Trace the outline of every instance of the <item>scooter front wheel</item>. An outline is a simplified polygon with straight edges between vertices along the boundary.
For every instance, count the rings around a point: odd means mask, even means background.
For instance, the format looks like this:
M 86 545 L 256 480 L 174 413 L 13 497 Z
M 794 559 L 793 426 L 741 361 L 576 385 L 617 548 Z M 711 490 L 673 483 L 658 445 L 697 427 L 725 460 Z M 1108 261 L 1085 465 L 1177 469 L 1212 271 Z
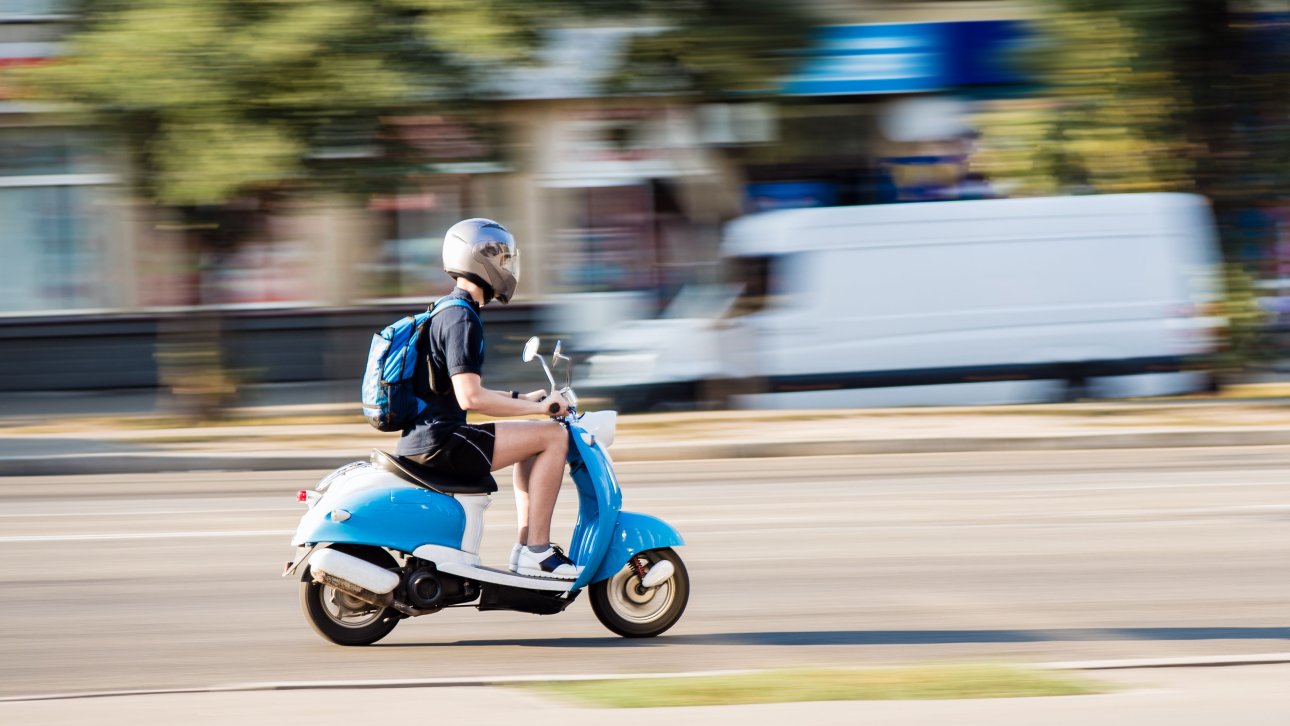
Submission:
M 372 605 L 339 590 L 314 580 L 307 566 L 300 582 L 301 604 L 307 619 L 314 630 L 324 638 L 339 645 L 354 646 L 369 645 L 383 638 L 393 630 L 401 618 L 397 610 Z M 346 548 L 347 553 L 383 567 L 392 567 L 396 564 L 386 552 L 374 548 Z
M 688 574 L 680 557 L 670 547 L 638 553 L 635 558 L 646 560 L 645 570 L 650 570 L 657 562 L 667 561 L 673 566 L 673 573 L 668 579 L 651 588 L 644 588 L 633 567 L 629 563 L 611 578 L 592 584 L 589 588 L 591 606 L 598 620 L 611 631 L 622 636 L 637 638 L 657 636 L 672 627 L 681 617 L 688 601 L 690 587 Z

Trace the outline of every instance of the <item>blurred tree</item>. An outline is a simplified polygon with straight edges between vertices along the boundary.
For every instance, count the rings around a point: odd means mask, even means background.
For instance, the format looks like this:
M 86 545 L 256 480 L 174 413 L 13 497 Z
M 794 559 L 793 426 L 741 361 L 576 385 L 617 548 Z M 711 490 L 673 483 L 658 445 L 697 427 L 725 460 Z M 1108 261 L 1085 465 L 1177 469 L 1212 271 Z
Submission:
M 777 50 L 795 47 L 805 36 L 806 24 L 790 5 L 761 0 L 437 0 L 81 0 L 78 27 L 67 37 L 66 55 L 47 65 L 16 72 L 21 91 L 30 99 L 58 102 L 92 123 L 115 131 L 132 160 L 134 187 L 142 199 L 171 208 L 182 217 L 202 276 L 198 303 L 220 302 L 210 294 L 222 257 L 257 226 L 255 220 L 285 195 L 326 191 L 367 193 L 392 190 L 409 173 L 425 171 L 426 156 L 391 129 L 390 119 L 406 114 L 478 110 L 480 77 L 526 59 L 542 26 L 578 24 L 593 16 L 638 25 L 644 15 L 664 30 L 647 38 L 620 78 L 667 91 L 763 88 L 788 57 Z M 194 375 L 211 378 L 210 385 L 183 385 L 185 371 L 163 374 L 179 388 L 224 392 L 231 389 L 211 354 L 218 331 L 217 319 L 197 341 L 180 345 L 173 361 L 203 361 Z M 659 83 L 660 73 L 685 79 L 683 84 Z
M 788 50 L 803 43 L 809 23 L 800 11 L 766 0 L 652 0 L 353 0 L 98 0 L 83 3 L 82 28 L 70 37 L 68 56 L 20 75 L 31 97 L 70 103 L 94 116 L 95 121 L 121 130 L 140 170 L 139 186 L 161 203 L 184 206 L 218 204 L 257 190 L 325 185 L 344 189 L 398 177 L 400 163 L 422 161 L 383 131 L 382 117 L 429 106 L 456 108 L 473 98 L 479 70 L 524 61 L 542 25 L 576 22 L 578 17 L 612 17 L 637 24 L 644 15 L 671 29 L 641 39 L 619 79 L 642 86 L 661 85 L 656 76 L 665 65 L 671 90 L 763 88 L 785 65 Z
M 199 276 L 196 304 L 219 303 L 217 280 L 225 255 L 258 228 L 258 221 L 282 196 L 319 191 L 363 192 L 392 188 L 406 173 L 424 168 L 425 157 L 390 133 L 384 118 L 431 106 L 452 111 L 470 96 L 471 62 L 508 60 L 521 56 L 533 39 L 534 19 L 549 3 L 508 0 L 87 0 L 81 4 L 78 26 L 67 39 L 67 54 L 55 62 L 17 74 L 29 98 L 60 102 L 92 123 L 116 132 L 132 158 L 133 186 L 143 200 L 165 206 L 182 218 Z M 158 353 L 163 378 L 192 413 L 211 415 L 234 389 L 220 361 L 218 314 L 188 315 Z
M 977 119 L 983 128 L 981 169 L 1021 194 L 1158 191 L 1191 189 L 1194 166 L 1184 138 L 1178 133 L 1174 119 L 1179 88 L 1172 74 L 1140 63 L 1141 34 L 1117 12 L 1076 7 L 1080 0 L 1067 0 L 1035 24 L 1043 40 L 1028 59 L 1040 79 L 1039 93 L 1033 98 L 996 104 Z
M 729 99 L 732 93 L 759 93 L 778 94 L 777 84 L 799 59 L 795 53 L 809 46 L 811 31 L 819 21 L 804 4 L 769 0 L 619 0 L 615 10 L 657 19 L 658 32 L 637 36 L 619 73 L 611 80 L 611 90 L 621 93 L 691 93 Z
M 1222 309 L 1229 321 L 1228 339 L 1218 363 L 1229 372 L 1270 354 L 1261 333 L 1266 318 L 1257 307 L 1252 278 L 1283 273 L 1290 259 L 1271 266 L 1277 244 L 1287 245 L 1290 194 L 1290 104 L 1290 2 L 1241 3 L 1234 0 L 1060 0 L 1035 25 L 1046 39 L 1030 60 L 1042 79 L 1039 96 L 1024 101 L 997 104 L 980 118 L 984 128 L 982 165 L 999 181 L 1020 193 L 1187 191 L 1205 195 L 1213 205 L 1228 266 L 1221 277 L 1226 293 Z
M 81 30 L 70 37 L 70 53 L 59 61 L 22 74 L 32 97 L 69 102 L 93 115 L 96 122 L 121 130 L 138 165 L 140 187 L 161 203 L 185 206 L 215 204 L 280 184 L 345 186 L 385 178 L 391 161 L 418 161 L 405 153 L 385 153 L 395 141 L 382 134 L 382 116 L 427 104 L 469 98 L 469 60 L 517 58 L 531 39 L 531 18 L 543 3 L 502 0 L 475 2 L 456 0 L 97 0 L 85 4 Z
M 1061 0 L 1034 24 L 1045 40 L 1029 59 L 1041 78 L 1040 97 L 1021 103 L 1002 103 L 983 114 L 983 167 L 1023 193 L 1151 191 L 1195 191 L 1210 198 L 1222 225 L 1225 248 L 1231 257 L 1245 238 L 1234 226 L 1240 213 L 1282 196 L 1290 182 L 1290 96 L 1283 91 L 1290 78 L 1290 44 L 1286 39 L 1290 6 L 1279 13 L 1253 12 L 1230 0 Z

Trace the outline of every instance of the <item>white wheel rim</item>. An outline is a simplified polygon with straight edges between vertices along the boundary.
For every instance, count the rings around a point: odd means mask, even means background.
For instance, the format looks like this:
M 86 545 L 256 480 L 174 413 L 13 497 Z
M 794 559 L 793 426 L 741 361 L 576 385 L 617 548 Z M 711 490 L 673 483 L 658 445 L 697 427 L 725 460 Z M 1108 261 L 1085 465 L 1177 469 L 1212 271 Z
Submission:
M 380 618 L 385 609 L 359 600 L 344 592 L 327 585 L 321 585 L 321 591 L 319 595 L 323 611 L 332 622 L 343 627 L 356 629 L 365 627 L 370 625 Z
M 621 569 L 609 582 L 607 589 L 609 603 L 613 611 L 625 620 L 637 624 L 650 624 L 668 612 L 675 599 L 675 575 L 654 588 L 642 591 L 639 580 L 630 564 Z

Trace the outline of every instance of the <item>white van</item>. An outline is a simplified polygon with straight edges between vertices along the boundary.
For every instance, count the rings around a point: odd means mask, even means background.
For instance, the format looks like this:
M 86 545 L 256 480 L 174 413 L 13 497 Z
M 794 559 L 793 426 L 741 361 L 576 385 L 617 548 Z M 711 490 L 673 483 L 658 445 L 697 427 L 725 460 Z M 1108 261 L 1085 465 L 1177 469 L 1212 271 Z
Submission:
M 617 342 L 591 358 L 585 386 L 611 391 L 629 403 L 661 402 L 729 387 L 704 385 L 740 380 L 736 405 L 785 408 L 1001 403 L 1059 400 L 1076 395 L 1107 397 L 1166 395 L 1208 386 L 1208 376 L 1191 368 L 1198 357 L 1213 350 L 1220 319 L 1208 316 L 1219 297 L 1216 236 L 1208 205 L 1202 197 L 1180 194 L 1140 194 L 970 201 L 785 210 L 743 217 L 728 225 L 722 249 L 739 288 L 705 318 L 642 321 L 620 327 Z

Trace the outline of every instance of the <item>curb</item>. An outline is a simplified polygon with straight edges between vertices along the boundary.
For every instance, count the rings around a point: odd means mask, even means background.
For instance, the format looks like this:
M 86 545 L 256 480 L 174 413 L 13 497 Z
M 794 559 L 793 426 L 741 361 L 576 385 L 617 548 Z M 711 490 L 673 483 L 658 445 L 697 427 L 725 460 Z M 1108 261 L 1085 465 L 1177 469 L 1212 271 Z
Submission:
M 740 443 L 734 442 L 649 444 L 612 448 L 615 461 L 628 462 L 894 454 L 917 454 L 1008 451 L 1047 451 L 1290 445 L 1290 430 L 1254 430 L 1184 431 L 1046 436 L 931 438 Z M 122 453 L 0 457 L 0 477 L 187 472 L 246 471 L 329 470 L 368 456 L 365 451 L 348 454 L 331 452 L 275 454 L 208 453 Z
M 0 703 L 103 698 L 132 696 L 275 691 L 466 687 L 486 687 L 536 683 L 707 677 L 749 674 L 767 672 L 767 669 L 736 669 L 732 670 L 690 671 L 663 673 L 645 673 L 497 676 L 475 676 L 414 679 L 327 681 L 263 682 L 203 687 L 57 693 L 0 697 Z M 1290 664 L 1290 652 L 1225 656 L 1211 656 L 1039 663 L 1029 665 L 1036 668 L 1054 670 L 1117 670 L 1190 667 L 1219 667 Z

